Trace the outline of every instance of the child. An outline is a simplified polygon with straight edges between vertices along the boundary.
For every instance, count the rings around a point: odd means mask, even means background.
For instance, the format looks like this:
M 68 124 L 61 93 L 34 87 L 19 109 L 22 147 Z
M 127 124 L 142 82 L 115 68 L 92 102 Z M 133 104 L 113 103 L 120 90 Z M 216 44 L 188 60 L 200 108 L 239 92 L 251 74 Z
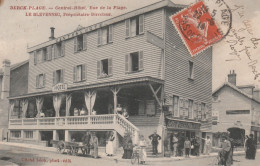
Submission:
M 187 137 L 184 143 L 185 153 L 186 157 L 189 157 L 189 155 L 191 147 L 191 143 L 188 138 L 189 137 Z
M 146 148 L 146 142 L 143 135 L 142 136 L 141 134 L 140 139 L 139 145 L 141 149 L 140 150 L 141 155 L 142 153 L 140 160 L 141 164 L 145 164 L 145 161 L 147 156 L 145 146 Z

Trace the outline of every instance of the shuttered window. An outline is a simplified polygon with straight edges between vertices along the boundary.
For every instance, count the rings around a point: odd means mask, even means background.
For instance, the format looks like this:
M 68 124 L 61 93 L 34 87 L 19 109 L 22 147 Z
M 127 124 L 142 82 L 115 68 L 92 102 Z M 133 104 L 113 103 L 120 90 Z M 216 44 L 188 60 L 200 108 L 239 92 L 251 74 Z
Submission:
M 45 81 L 46 83 L 45 78 L 46 80 L 45 76 L 46 78 L 45 74 L 40 74 L 36 76 L 36 88 L 41 88 L 45 87 Z
M 111 76 L 113 71 L 112 70 L 113 66 L 112 68 L 112 58 L 107 58 L 109 59 L 105 59 L 98 61 L 97 62 L 97 74 L 98 78 L 101 78 Z
M 63 69 L 59 70 L 57 70 L 53 72 L 53 85 L 56 85 L 58 83 L 63 83 L 64 81 L 64 76 L 65 70 Z
M 139 34 L 145 33 L 144 32 L 144 15 L 140 15 L 139 18 Z
M 144 66 L 143 68 L 143 51 L 138 51 L 140 52 L 136 52 L 128 54 L 125 55 L 125 70 L 126 74 L 128 72 L 135 72 L 143 70 Z
M 110 25 L 109 28 L 109 33 L 108 42 L 113 42 L 113 25 Z
M 131 37 L 145 33 L 144 32 L 144 15 L 140 15 L 140 16 L 135 17 L 125 20 L 126 37 L 126 38 L 131 36 Z
M 86 80 L 86 76 L 87 78 L 86 73 L 87 73 L 86 68 L 86 64 L 81 64 L 83 65 L 78 65 L 73 67 L 73 82 L 77 82 Z
M 50 60 L 48 61 L 52 60 L 52 46 L 48 46 L 46 51 L 47 51 L 46 55 L 47 53 L 47 60 Z
M 86 50 L 87 48 L 87 34 L 84 34 L 83 37 L 83 50 Z
M 78 51 L 77 44 L 77 37 L 74 37 L 74 53 Z
M 102 33 L 101 29 L 98 29 L 98 45 L 101 45 L 102 43 Z
M 126 37 L 129 37 L 130 35 L 130 19 L 126 19 L 128 20 L 125 20 L 126 32 Z
M 75 37 L 74 38 L 74 53 L 84 50 L 86 50 L 87 46 L 86 48 L 87 41 L 87 37 L 85 33 L 84 35 L 79 35 Z

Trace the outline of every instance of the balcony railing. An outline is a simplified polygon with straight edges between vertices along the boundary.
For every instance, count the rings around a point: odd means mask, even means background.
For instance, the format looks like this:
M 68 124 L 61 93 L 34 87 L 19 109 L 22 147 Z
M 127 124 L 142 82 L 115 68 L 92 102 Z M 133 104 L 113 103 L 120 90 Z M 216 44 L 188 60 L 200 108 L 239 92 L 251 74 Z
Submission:
M 104 115 L 98 115 L 78 116 L 56 117 L 33 118 L 15 119 L 10 119 L 9 122 L 9 127 L 12 128 L 31 129 L 29 128 L 38 129 L 57 129 L 65 128 L 74 129 L 104 129 L 104 127 L 108 129 L 113 129 L 117 131 L 123 136 L 126 131 L 131 133 L 134 138 L 134 140 L 138 140 L 139 130 L 139 129 L 121 115 L 119 114 L 106 114 Z

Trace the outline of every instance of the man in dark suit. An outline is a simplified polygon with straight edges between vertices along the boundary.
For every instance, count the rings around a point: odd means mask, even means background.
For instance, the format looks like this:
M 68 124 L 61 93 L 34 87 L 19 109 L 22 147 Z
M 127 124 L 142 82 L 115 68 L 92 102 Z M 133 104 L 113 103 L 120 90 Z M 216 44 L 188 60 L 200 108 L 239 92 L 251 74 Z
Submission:
M 158 145 L 158 142 L 161 138 L 157 133 L 155 130 L 153 134 L 149 136 L 149 139 L 152 140 L 153 151 L 153 155 L 157 155 L 158 151 L 157 149 Z
M 82 139 L 82 140 L 84 147 L 85 151 L 84 155 L 89 155 L 90 153 L 90 142 L 91 136 L 89 132 L 86 132 Z

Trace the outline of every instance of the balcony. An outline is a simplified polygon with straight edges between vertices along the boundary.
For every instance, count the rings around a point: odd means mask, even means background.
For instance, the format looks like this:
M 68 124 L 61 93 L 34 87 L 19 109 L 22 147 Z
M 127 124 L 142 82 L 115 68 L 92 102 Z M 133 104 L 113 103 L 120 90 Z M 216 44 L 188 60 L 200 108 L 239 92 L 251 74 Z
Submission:
M 121 115 L 119 114 L 107 114 L 103 115 L 96 115 L 78 116 L 56 117 L 33 118 L 15 119 L 10 119 L 9 122 L 9 130 L 63 130 L 98 130 L 116 130 L 119 134 L 123 136 L 125 131 L 130 132 L 134 137 L 138 137 L 139 131 L 139 129 Z M 134 138 L 137 139 L 139 138 Z

